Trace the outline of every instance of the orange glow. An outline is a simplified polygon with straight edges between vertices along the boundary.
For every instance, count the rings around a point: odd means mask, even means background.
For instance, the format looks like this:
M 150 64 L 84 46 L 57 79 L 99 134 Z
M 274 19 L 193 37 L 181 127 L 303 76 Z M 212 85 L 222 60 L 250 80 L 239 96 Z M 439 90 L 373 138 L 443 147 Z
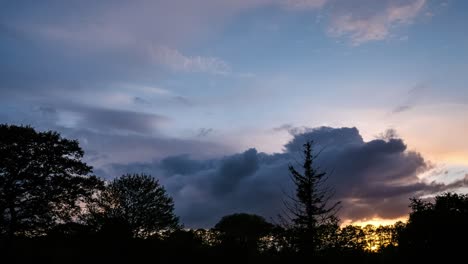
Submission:
M 459 153 L 453 152 L 451 153 L 445 153 L 443 161 L 444 161 L 448 163 L 453 164 L 468 165 L 468 155 L 467 157 L 466 153 Z
M 395 233 L 394 224 L 399 221 L 406 222 L 408 218 L 401 218 L 389 219 L 375 218 L 369 219 L 365 219 L 358 221 L 354 221 L 349 220 L 342 223 L 342 228 L 348 225 L 358 226 L 362 230 L 364 234 L 364 238 L 361 238 L 365 245 L 365 250 L 373 252 L 378 252 L 381 248 L 386 247 L 391 245 L 395 246 L 398 244 L 395 238 Z
M 380 226 L 392 225 L 399 221 L 405 222 L 407 221 L 407 217 L 403 217 L 392 219 L 384 219 L 376 217 L 374 218 L 368 219 L 364 219 L 353 221 L 349 219 L 348 220 L 344 220 L 342 224 L 340 225 L 343 227 L 349 225 L 354 225 L 364 227 L 368 225 L 372 225 L 377 227 Z

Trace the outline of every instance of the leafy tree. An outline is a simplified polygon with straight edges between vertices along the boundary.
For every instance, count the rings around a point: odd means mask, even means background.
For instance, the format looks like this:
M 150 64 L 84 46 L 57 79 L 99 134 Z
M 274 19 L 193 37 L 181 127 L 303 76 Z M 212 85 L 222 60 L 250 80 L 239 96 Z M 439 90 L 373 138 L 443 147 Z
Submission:
M 260 216 L 254 214 L 238 213 L 225 216 L 215 225 L 214 229 L 221 233 L 221 243 L 225 245 L 252 250 L 257 250 L 260 237 L 266 236 L 273 228 L 273 225 Z
M 405 228 L 399 233 L 399 247 L 407 254 L 418 256 L 422 253 L 426 256 L 431 257 L 435 254 L 447 256 L 465 256 L 466 240 L 468 236 L 468 195 L 452 193 L 447 193 L 436 196 L 433 202 L 419 199 L 412 199 L 410 206 L 412 210 Z
M 388 225 L 384 226 L 382 225 L 378 227 L 375 231 L 375 235 L 377 236 L 378 240 L 378 249 L 381 250 L 388 248 L 392 248 L 396 247 L 397 243 L 398 243 L 396 238 L 398 230 L 397 227 L 397 223 L 394 225 Z
M 303 146 L 304 161 L 302 165 L 303 169 L 303 174 L 290 165 L 289 169 L 292 181 L 295 186 L 295 196 L 289 197 L 290 201 L 285 201 L 287 212 L 287 216 L 292 223 L 293 231 L 297 239 L 296 245 L 300 251 L 313 252 L 323 247 L 328 238 L 338 229 L 336 213 L 338 209 L 339 201 L 329 205 L 329 202 L 332 197 L 332 190 L 325 185 L 326 177 L 326 173 L 320 171 L 314 166 L 314 162 L 318 156 L 313 154 L 312 146 L 312 142 L 308 141 Z
M 366 247 L 366 235 L 361 227 L 352 225 L 348 225 L 348 226 L 341 228 L 339 231 L 336 247 L 344 251 L 352 251 L 363 252 Z
M 37 132 L 31 127 L 0 124 L 0 229 L 3 235 L 11 237 L 19 235 L 30 236 L 43 234 L 59 223 L 68 222 L 78 217 L 82 212 L 81 206 L 103 183 L 94 176 L 88 176 L 93 169 L 81 160 L 84 154 L 77 141 L 63 138 L 55 131 Z
M 123 230 L 125 225 L 134 237 L 147 237 L 152 235 L 159 231 L 178 228 L 178 218 L 174 214 L 174 204 L 172 198 L 167 195 L 164 187 L 160 185 L 158 180 L 149 175 L 141 174 L 126 174 L 110 182 L 101 193 L 94 204 L 90 204 L 89 209 L 91 213 L 91 222 L 106 229 L 106 225 L 116 226 L 117 224 Z

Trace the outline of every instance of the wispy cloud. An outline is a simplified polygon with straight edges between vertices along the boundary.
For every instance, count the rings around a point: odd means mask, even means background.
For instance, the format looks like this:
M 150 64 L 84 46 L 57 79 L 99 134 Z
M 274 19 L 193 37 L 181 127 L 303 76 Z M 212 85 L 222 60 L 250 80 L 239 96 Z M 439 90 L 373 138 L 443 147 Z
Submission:
M 87 50 L 115 50 L 120 53 L 133 53 L 136 58 L 146 57 L 146 47 L 154 45 L 168 45 L 163 47 L 158 46 L 151 52 L 159 55 L 172 69 L 185 71 L 225 73 L 230 71 L 228 64 L 219 58 L 193 55 L 186 55 L 174 48 L 213 31 L 216 27 L 211 25 L 221 25 L 242 11 L 268 6 L 276 6 L 287 10 L 319 11 L 329 18 L 328 31 L 330 36 L 350 38 L 352 44 L 357 45 L 370 41 L 382 40 L 391 35 L 395 26 L 411 23 L 417 15 L 428 13 L 423 11 L 428 0 L 353 0 L 254 0 L 224 1 L 200 0 L 195 3 L 174 1 L 144 1 L 130 4 L 126 2 L 104 1 L 97 5 L 82 5 L 78 8 L 61 3 L 53 5 L 50 11 L 39 12 L 34 16 L 18 15 L 9 19 L 10 14 L 5 13 L 6 21 L 13 21 L 0 26 L 0 31 L 14 33 L 20 32 L 34 38 L 42 38 L 48 41 L 59 41 L 74 49 Z M 35 3 L 29 6 L 23 6 L 24 10 L 41 9 L 43 4 Z M 165 25 L 172 25 L 172 31 Z M 27 11 L 16 14 L 27 14 Z
M 409 105 L 401 105 L 397 107 L 391 112 L 394 113 L 399 113 L 407 111 L 411 109 L 413 107 Z
M 211 128 L 200 128 L 198 132 L 197 137 L 206 137 L 207 135 L 212 133 L 213 131 L 213 129 Z
M 317 9 L 322 7 L 329 1 L 327 0 L 282 0 L 281 3 L 284 7 L 294 9 Z
M 227 74 L 231 72 L 231 69 L 228 63 L 219 58 L 215 57 L 192 56 L 184 55 L 178 50 L 163 46 L 158 46 L 150 48 L 150 53 L 153 60 L 157 63 L 165 66 L 175 71 L 190 72 L 199 72 L 215 74 Z
M 125 133 L 152 134 L 158 131 L 161 125 L 170 121 L 168 117 L 159 114 L 120 110 L 91 107 L 79 105 L 70 105 L 66 106 L 62 106 L 57 112 L 62 115 L 58 123 L 59 125 L 63 125 L 60 120 L 69 122 L 67 127 L 77 128 L 82 127 L 100 132 L 113 133 Z M 70 123 L 71 119 L 75 122 Z
M 383 40 L 391 35 L 391 30 L 397 26 L 411 23 L 416 16 L 420 14 L 426 4 L 426 0 L 420 0 L 398 1 L 390 0 L 380 1 L 358 0 L 348 4 L 343 1 L 337 1 L 332 11 L 330 24 L 328 30 L 329 34 L 334 37 L 349 37 L 353 45 L 359 45 L 371 41 Z

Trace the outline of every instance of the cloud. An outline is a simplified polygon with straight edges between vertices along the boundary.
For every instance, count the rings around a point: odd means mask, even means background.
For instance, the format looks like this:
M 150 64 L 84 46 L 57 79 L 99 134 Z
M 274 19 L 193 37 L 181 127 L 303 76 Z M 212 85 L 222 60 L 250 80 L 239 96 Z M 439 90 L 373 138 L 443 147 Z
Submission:
M 147 135 L 133 134 L 129 135 L 115 134 L 106 134 L 84 129 L 67 129 L 62 128 L 58 129 L 66 138 L 78 139 L 86 154 L 85 159 L 95 159 L 95 161 L 89 163 L 96 169 L 95 173 L 106 178 L 111 178 L 119 175 L 123 168 L 133 167 L 135 172 L 144 172 L 158 175 L 163 171 L 163 167 L 153 167 L 152 160 L 160 161 L 167 157 L 175 157 L 183 155 L 197 156 L 198 158 L 207 160 L 214 156 L 218 157 L 233 152 L 230 147 L 219 143 L 204 141 L 200 141 L 196 139 L 183 139 L 162 135 Z M 120 164 L 119 166 L 109 164 Z
M 282 0 L 281 2 L 283 6 L 287 8 L 304 10 L 305 9 L 317 9 L 322 7 L 330 0 Z
M 246 11 L 268 6 L 283 9 L 304 10 L 312 16 L 319 12 L 327 19 L 329 35 L 341 38 L 351 38 L 351 42 L 357 45 L 369 41 L 383 39 L 389 37 L 397 26 L 411 23 L 424 8 L 426 0 L 384 0 L 380 1 L 364 0 L 351 1 L 341 0 L 255 0 L 226 1 L 202 0 L 198 1 L 140 1 L 133 3 L 122 1 L 101 1 L 94 3 L 79 1 L 69 1 L 65 3 L 58 1 L 37 1 L 29 3 L 15 3 L 2 6 L 0 13 L 0 37 L 2 41 L 2 59 L 0 63 L 0 89 L 5 97 L 29 98 L 33 96 L 56 96 L 61 93 L 102 90 L 120 83 L 153 85 L 165 77 L 167 69 L 176 73 L 205 73 L 219 75 L 232 73 L 232 64 L 215 54 L 198 54 L 190 50 L 192 42 L 202 40 L 220 31 L 224 24 Z
M 401 105 L 397 107 L 391 112 L 395 113 L 399 113 L 407 111 L 411 109 L 413 107 L 409 105 Z
M 278 127 L 274 127 L 273 130 L 273 131 L 277 132 L 284 131 L 290 131 L 290 128 L 291 130 L 294 126 L 291 124 L 284 124 Z
M 202 0 L 197 2 L 177 1 L 139 1 L 134 3 L 110 1 L 106 0 L 91 4 L 72 0 L 65 4 L 57 1 L 43 1 L 39 3 L 17 3 L 5 6 L 0 12 L 5 21 L 17 31 L 43 38 L 56 40 L 81 50 L 92 49 L 116 49 L 143 44 L 162 44 L 173 46 L 190 41 L 198 36 L 206 34 L 207 28 L 212 22 L 221 22 L 247 8 L 254 8 L 270 1 L 259 0 L 247 1 L 243 0 L 235 1 Z
M 136 96 L 133 98 L 133 102 L 136 104 L 143 105 L 151 105 L 149 104 L 151 103 L 146 100 L 138 96 Z
M 162 129 L 167 122 L 172 122 L 169 118 L 158 114 L 119 110 L 105 109 L 80 105 L 65 105 L 57 103 L 53 104 L 33 106 L 29 108 L 8 107 L 8 104 L 2 104 L 0 114 L 0 123 L 19 124 L 30 125 L 41 131 L 48 130 L 58 131 L 63 137 L 78 140 L 85 153 L 85 159 L 97 169 L 96 173 L 106 177 L 113 175 L 111 171 L 106 170 L 106 165 L 116 163 L 120 164 L 140 162 L 149 162 L 155 159 L 160 160 L 168 156 L 186 154 L 195 155 L 201 158 L 207 158 L 233 152 L 230 147 L 222 143 L 211 142 L 207 139 L 200 141 L 197 137 L 183 139 L 164 134 Z
M 346 128 L 336 129 L 324 127 L 318 129 L 313 129 L 307 128 L 299 133 L 294 130 L 294 138 L 284 146 L 288 152 L 299 152 L 302 150 L 304 142 L 308 140 L 313 140 L 317 147 L 327 148 L 330 147 L 338 147 L 343 148 L 350 144 L 363 144 L 364 142 L 357 129 L 358 128 Z
M 151 113 L 144 113 L 131 111 L 117 110 L 91 108 L 81 112 L 81 118 L 77 126 L 96 129 L 102 132 L 104 131 L 111 132 L 120 132 L 118 131 L 129 132 L 143 133 L 145 134 L 155 132 L 161 124 L 170 121 L 167 117 Z
M 194 174 L 200 171 L 211 169 L 213 168 L 212 162 L 208 161 L 203 161 L 191 159 L 188 154 L 179 155 L 167 157 L 161 160 L 159 168 L 167 175 L 187 175 Z
M 185 106 L 194 106 L 194 103 L 186 97 L 178 95 L 179 96 L 173 96 L 172 99 L 176 102 Z
M 39 106 L 38 111 L 47 117 L 51 118 L 53 124 L 48 124 L 55 126 L 62 126 L 75 129 L 79 129 L 84 128 L 102 133 L 130 133 L 151 134 L 157 132 L 160 127 L 165 123 L 169 122 L 169 118 L 158 114 L 121 110 L 101 108 L 76 104 L 58 104 L 52 105 Z
M 197 72 L 217 74 L 227 74 L 231 71 L 230 67 L 226 62 L 221 59 L 214 57 L 192 56 L 188 56 L 184 55 L 180 52 L 178 50 L 159 46 L 151 48 L 150 53 L 152 58 L 155 62 L 163 65 L 175 71 L 190 72 Z
M 212 188 L 213 194 L 218 195 L 225 195 L 235 190 L 242 180 L 254 174 L 258 170 L 259 166 L 258 157 L 256 149 L 250 149 L 240 154 L 233 155 L 222 160 L 218 169 L 217 174 L 222 176 L 215 179 L 213 183 Z
M 392 131 L 392 136 L 365 142 L 356 128 L 339 128 L 321 127 L 315 129 L 305 128 L 285 145 L 284 152 L 273 154 L 260 153 L 255 149 L 250 149 L 244 152 L 219 158 L 195 159 L 190 155 L 171 156 L 150 163 L 140 164 L 113 165 L 109 167 L 117 175 L 126 172 L 138 172 L 143 168 L 148 173 L 160 178 L 176 202 L 176 211 L 187 226 L 200 227 L 210 227 L 223 215 L 236 212 L 249 212 L 263 215 L 268 218 L 273 218 L 284 210 L 283 204 L 284 192 L 292 192 L 293 188 L 288 173 L 288 165 L 300 161 L 302 144 L 307 140 L 315 140 L 315 151 L 321 151 L 316 165 L 329 173 L 328 184 L 336 190 L 335 198 L 342 201 L 343 205 L 340 215 L 342 219 L 360 220 L 373 217 L 390 218 L 400 217 L 408 213 L 409 198 L 459 188 L 466 185 L 466 180 L 458 180 L 447 184 L 431 182 L 427 183 L 419 179 L 418 175 L 430 169 L 429 163 L 418 152 L 408 151 L 403 141 Z
M 330 24 L 327 30 L 331 36 L 338 37 L 348 37 L 353 45 L 359 45 L 371 41 L 376 41 L 385 39 L 391 35 L 391 30 L 396 27 L 401 25 L 410 24 L 421 12 L 426 3 L 426 0 L 384 0 L 380 1 L 366 0 L 360 0 L 356 1 L 335 1 L 330 18 Z
M 450 95 L 447 93 L 440 92 L 442 91 L 425 83 L 420 83 L 410 88 L 406 93 L 401 96 L 401 100 L 399 104 L 392 110 L 392 113 L 400 113 L 404 112 L 426 105 L 446 103 L 457 104 L 462 104 L 466 102 L 466 94 L 461 93 L 456 96 Z
M 132 56 L 134 60 L 144 60 L 148 55 L 148 47 L 157 47 L 162 50 L 167 46 L 169 56 L 175 57 L 170 60 L 173 68 L 181 69 L 180 64 L 171 62 L 183 58 L 198 60 L 196 55 L 189 56 L 181 54 L 176 48 L 218 31 L 218 25 L 222 25 L 246 10 L 256 9 L 267 6 L 277 6 L 284 9 L 325 12 L 330 18 L 329 33 L 334 36 L 349 36 L 354 44 L 358 44 L 373 40 L 381 40 L 388 36 L 393 26 L 410 23 L 420 12 L 426 4 L 426 0 L 358 0 L 354 1 L 342 0 L 249 0 L 229 1 L 201 0 L 196 2 L 178 1 L 139 1 L 135 3 L 108 1 L 90 4 L 79 1 L 73 1 L 66 3 L 42 1 L 37 3 L 7 5 L 0 13 L 4 20 L 0 27 L 0 31 L 26 36 L 30 39 L 59 42 L 76 52 L 103 51 L 118 54 L 124 57 Z M 201 61 L 218 64 L 218 58 L 200 56 Z
M 188 55 L 181 51 L 181 46 L 186 47 L 193 41 L 215 30 L 212 26 L 220 23 L 244 9 L 260 5 L 263 1 L 235 1 L 229 4 L 222 1 L 204 0 L 199 2 L 173 1 L 140 1 L 131 4 L 124 1 L 102 1 L 96 3 L 77 1 L 70 1 L 66 4 L 59 1 L 47 1 L 4 4 L 0 10 L 0 39 L 2 43 L 0 67 L 0 89 L 5 96 L 24 98 L 18 94 L 23 93 L 26 97 L 55 95 L 68 92 L 103 90 L 118 83 L 139 84 L 156 84 L 167 69 L 178 72 L 224 74 L 229 73 L 230 67 L 228 63 L 216 56 L 192 54 Z
M 197 138 L 198 137 L 205 137 L 209 134 L 213 132 L 213 129 L 211 128 L 200 128 L 198 132 Z

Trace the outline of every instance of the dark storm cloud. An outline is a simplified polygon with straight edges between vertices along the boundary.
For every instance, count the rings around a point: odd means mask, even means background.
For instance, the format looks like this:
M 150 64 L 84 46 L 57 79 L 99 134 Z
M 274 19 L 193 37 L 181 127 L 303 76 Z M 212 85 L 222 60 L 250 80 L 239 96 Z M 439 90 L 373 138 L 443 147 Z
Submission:
M 294 138 L 284 146 L 288 152 L 296 152 L 301 150 L 303 145 L 306 140 L 313 140 L 317 148 L 326 148 L 330 147 L 335 148 L 337 147 L 342 148 L 350 144 L 363 144 L 363 140 L 356 128 L 346 128 L 336 129 L 324 127 L 318 129 L 305 129 L 299 133 L 293 130 L 289 130 L 294 132 Z
M 213 163 L 209 161 L 203 161 L 191 159 L 189 155 L 183 154 L 184 155 L 172 156 L 168 157 L 161 160 L 160 164 L 160 168 L 168 175 L 188 175 L 196 173 L 200 171 L 210 169 L 214 167 Z
M 315 140 L 315 151 L 321 151 L 317 161 L 318 166 L 329 173 L 328 184 L 336 190 L 335 198 L 342 201 L 343 207 L 340 214 L 343 219 L 360 219 L 374 217 L 394 218 L 405 215 L 408 211 L 409 197 L 431 194 L 466 186 L 466 180 L 459 180 L 449 184 L 427 183 L 420 180 L 417 175 L 429 169 L 429 165 L 419 153 L 408 151 L 402 139 L 396 137 L 393 131 L 391 137 L 365 142 L 356 128 L 336 128 L 322 127 L 314 129 L 302 129 L 303 133 L 295 134 L 292 140 L 286 144 L 284 153 L 271 154 L 259 153 L 253 148 L 242 153 L 211 160 L 194 159 L 187 155 L 170 157 L 151 163 L 152 174 L 161 179 L 175 199 L 177 212 L 181 217 L 182 221 L 189 226 L 212 226 L 222 215 L 243 211 L 261 214 L 267 217 L 274 217 L 284 209 L 283 204 L 284 194 L 293 191 L 287 168 L 289 164 L 295 165 L 301 158 L 301 147 L 305 140 Z M 142 165 L 129 164 L 125 166 L 113 165 L 120 172 L 138 172 Z
M 217 172 L 218 175 L 222 175 L 222 177 L 215 178 L 213 184 L 212 188 L 215 195 L 224 195 L 232 191 L 235 191 L 236 189 L 242 181 L 244 179 L 254 174 L 258 170 L 259 166 L 257 152 L 255 149 L 249 149 L 243 153 L 230 156 L 221 161 L 220 166 Z

